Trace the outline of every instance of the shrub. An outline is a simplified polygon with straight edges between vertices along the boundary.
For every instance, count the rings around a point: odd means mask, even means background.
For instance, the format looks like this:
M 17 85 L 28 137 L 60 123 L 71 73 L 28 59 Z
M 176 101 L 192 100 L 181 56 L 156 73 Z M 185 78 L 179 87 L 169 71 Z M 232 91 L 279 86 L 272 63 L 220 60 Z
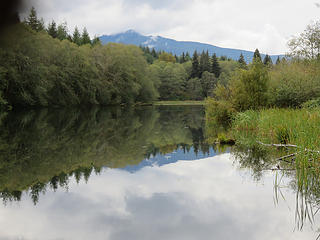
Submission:
M 275 67 L 270 73 L 270 84 L 269 93 L 270 101 L 273 106 L 280 107 L 298 107 L 305 102 L 316 98 L 320 97 L 320 69 L 319 67 L 320 63 L 317 61 L 293 61 L 289 63 L 283 63 Z
M 310 109 L 320 107 L 320 98 L 318 98 L 316 99 L 310 100 L 306 102 L 301 105 L 303 108 L 308 108 Z

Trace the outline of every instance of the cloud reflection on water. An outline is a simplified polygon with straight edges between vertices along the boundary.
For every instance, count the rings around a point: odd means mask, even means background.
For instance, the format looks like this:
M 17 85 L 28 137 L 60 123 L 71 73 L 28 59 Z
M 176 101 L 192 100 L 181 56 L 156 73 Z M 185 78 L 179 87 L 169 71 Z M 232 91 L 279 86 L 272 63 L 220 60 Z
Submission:
M 182 161 L 162 166 L 145 167 L 134 173 L 118 169 L 107 169 L 99 176 L 92 176 L 86 185 L 83 181 L 78 185 L 73 179 L 70 183 L 68 193 L 60 189 L 56 193 L 48 192 L 42 196 L 38 205 L 34 206 L 31 200 L 26 197 L 19 203 L 10 203 L 6 206 L 0 206 L 0 239 L 67 239 L 103 239 L 118 240 L 137 239 L 142 240 L 185 239 L 236 239 L 240 240 L 257 239 L 315 239 L 316 235 L 308 228 L 301 232 L 293 232 L 294 222 L 295 194 L 289 191 L 285 193 L 287 203 L 282 201 L 276 207 L 273 202 L 273 174 L 267 174 L 261 182 L 257 183 L 247 176 L 245 170 L 237 170 L 232 161 L 230 153 L 217 156 L 197 161 Z M 291 206 L 291 212 L 286 205 Z

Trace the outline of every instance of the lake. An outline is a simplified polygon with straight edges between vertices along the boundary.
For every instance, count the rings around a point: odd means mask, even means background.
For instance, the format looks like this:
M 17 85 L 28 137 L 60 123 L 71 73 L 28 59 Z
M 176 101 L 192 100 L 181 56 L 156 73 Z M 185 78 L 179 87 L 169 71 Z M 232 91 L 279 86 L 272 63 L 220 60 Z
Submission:
M 313 195 L 304 196 L 296 191 L 294 171 L 279 171 L 267 163 L 267 159 L 235 147 L 220 147 L 206 143 L 205 110 L 200 106 L 159 106 L 155 107 L 123 108 L 105 108 L 50 110 L 46 109 L 38 110 L 19 111 L 0 115 L 0 198 L 0 239 L 51 240 L 62 239 L 69 240 L 95 239 L 126 240 L 130 239 L 149 240 L 173 239 L 177 240 L 196 239 L 250 240 L 317 239 L 319 234 L 317 210 L 319 200 Z

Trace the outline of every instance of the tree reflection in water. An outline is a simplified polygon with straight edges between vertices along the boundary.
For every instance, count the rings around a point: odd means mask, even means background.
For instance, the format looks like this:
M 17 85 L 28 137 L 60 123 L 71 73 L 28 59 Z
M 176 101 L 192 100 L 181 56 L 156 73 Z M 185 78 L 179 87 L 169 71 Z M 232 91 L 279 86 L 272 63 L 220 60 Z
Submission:
M 114 168 L 123 168 L 129 165 L 138 165 L 143 159 L 160 154 L 164 155 L 181 148 L 185 152 L 193 151 L 204 154 L 209 152 L 210 147 L 205 141 L 203 128 L 204 124 L 204 109 L 198 106 L 185 107 L 173 106 L 168 107 L 118 108 L 106 108 L 53 110 L 49 109 L 14 112 L 1 116 L 0 139 L 0 196 L 4 202 L 21 200 L 22 192 L 28 192 L 35 205 L 39 200 L 39 195 L 46 192 L 47 187 L 55 191 L 60 187 L 67 189 L 70 177 L 74 177 L 78 183 L 83 179 L 87 182 L 92 173 L 99 174 L 103 167 Z

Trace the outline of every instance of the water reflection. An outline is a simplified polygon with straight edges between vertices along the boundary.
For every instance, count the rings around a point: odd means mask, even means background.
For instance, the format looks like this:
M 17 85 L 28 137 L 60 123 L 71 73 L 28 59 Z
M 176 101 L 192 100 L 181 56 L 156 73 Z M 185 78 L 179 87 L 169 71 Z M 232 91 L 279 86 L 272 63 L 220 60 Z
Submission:
M 163 108 L 145 107 L 140 109 L 126 108 L 91 109 L 45 110 L 11 113 L 1 118 L 0 136 L 0 196 L 6 202 L 21 199 L 21 192 L 28 190 L 34 202 L 38 202 L 40 193 L 45 192 L 48 186 L 55 190 L 59 187 L 68 188 L 69 177 L 73 175 L 78 183 L 83 176 L 87 182 L 92 172 L 99 173 L 102 167 L 119 168 L 137 169 L 155 163 L 163 164 L 178 160 L 166 155 L 175 151 L 181 160 L 186 153 L 191 153 L 187 156 L 192 159 L 215 155 L 215 150 L 205 142 L 203 134 L 203 107 L 167 107 Z M 167 157 L 166 161 L 160 160 Z
M 100 176 L 92 175 L 87 184 L 77 184 L 74 178 L 70 179 L 68 193 L 59 188 L 55 193 L 51 191 L 46 193 L 35 208 L 30 199 L 26 198 L 19 205 L 9 204 L 5 207 L 0 207 L 0 221 L 1 225 L 0 236 L 4 239 L 13 239 L 18 236 L 22 236 L 26 239 L 109 239 L 113 240 L 140 239 L 227 239 L 253 240 L 258 239 L 315 239 L 315 233 L 308 227 L 302 232 L 298 231 L 294 232 L 294 210 L 290 211 L 287 206 L 293 207 L 295 203 L 295 195 L 290 192 L 285 192 L 286 202 L 280 201 L 276 208 L 272 201 L 273 175 L 264 176 L 264 185 L 249 180 L 244 171 L 234 168 L 231 154 L 226 154 L 197 161 L 181 161 L 161 166 L 146 167 L 133 174 L 123 169 L 103 169 Z
M 296 184 L 295 171 L 277 171 L 288 168 L 288 163 L 275 161 L 277 155 L 262 148 L 249 149 L 243 146 L 224 148 L 207 144 L 204 129 L 204 109 L 200 107 L 145 107 L 136 109 L 109 108 L 105 109 L 70 109 L 66 111 L 52 110 L 43 110 L 12 113 L 0 116 L 0 195 L 5 204 L 0 206 L 0 239 L 49 239 L 107 239 L 116 240 L 139 239 L 241 239 L 317 239 L 316 226 L 319 191 L 300 192 Z
M 320 230 L 318 226 L 319 221 L 315 221 L 319 218 L 320 203 L 319 186 L 319 178 L 314 178 L 320 174 L 310 170 L 307 174 L 307 178 L 302 186 L 298 186 L 298 178 L 294 159 L 284 159 L 278 158 L 282 156 L 289 156 L 292 152 L 288 149 L 283 148 L 273 149 L 267 148 L 260 145 L 248 146 L 239 145 L 232 148 L 232 153 L 235 159 L 233 160 L 239 169 L 243 169 L 250 171 L 250 175 L 257 181 L 260 181 L 266 175 L 271 173 L 274 177 L 274 184 L 273 188 L 274 192 L 273 198 L 276 205 L 287 201 L 285 192 L 290 191 L 294 193 L 295 197 L 295 204 L 291 206 L 295 212 L 294 220 L 295 219 L 294 230 L 303 231 L 306 226 L 311 226 L 319 235 L 318 235 L 312 239 L 320 239 Z

